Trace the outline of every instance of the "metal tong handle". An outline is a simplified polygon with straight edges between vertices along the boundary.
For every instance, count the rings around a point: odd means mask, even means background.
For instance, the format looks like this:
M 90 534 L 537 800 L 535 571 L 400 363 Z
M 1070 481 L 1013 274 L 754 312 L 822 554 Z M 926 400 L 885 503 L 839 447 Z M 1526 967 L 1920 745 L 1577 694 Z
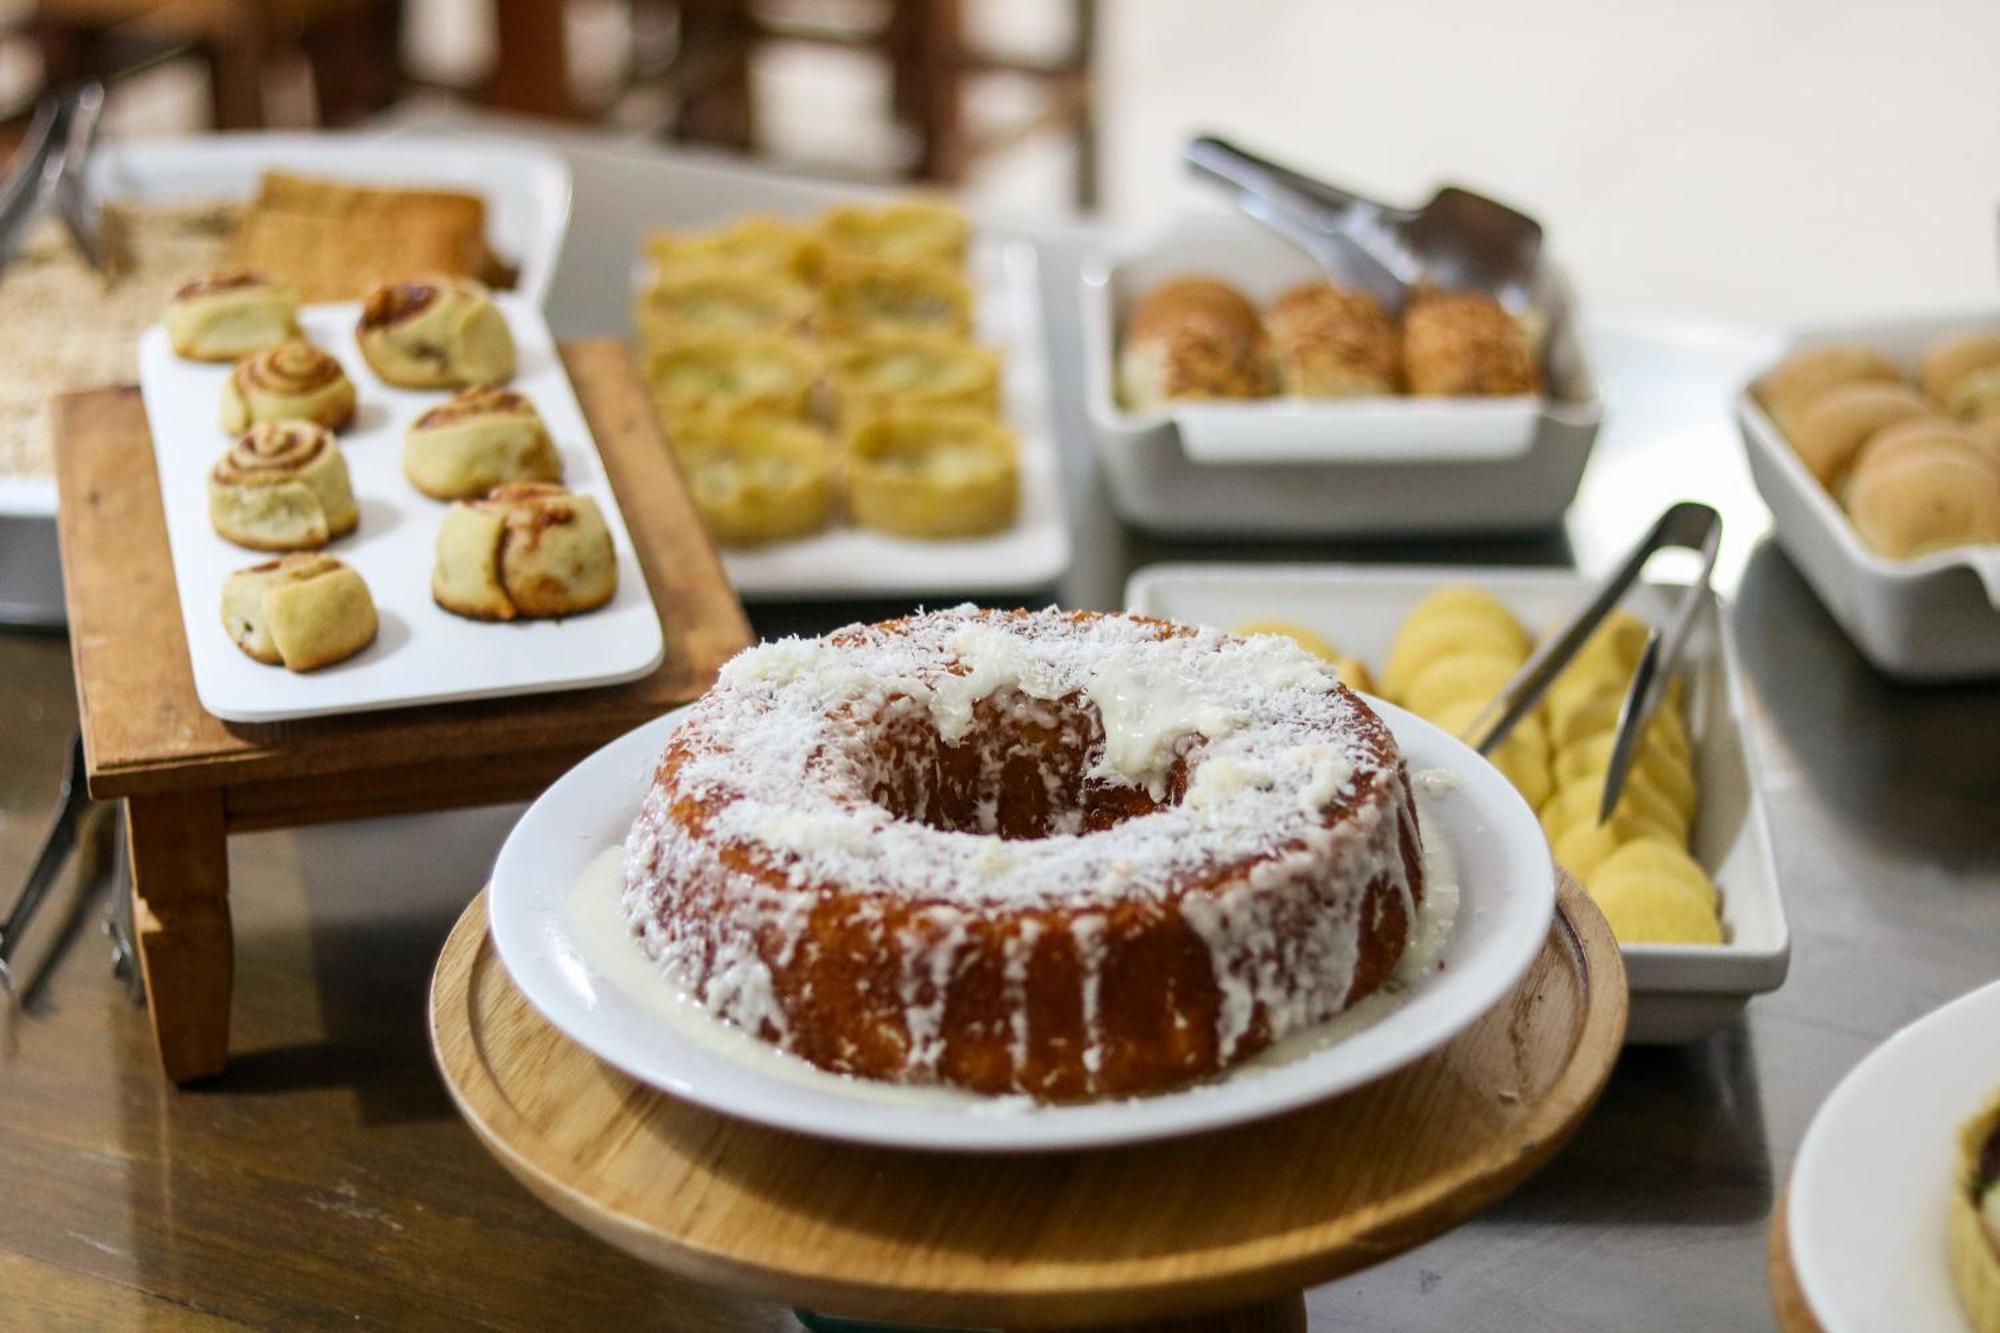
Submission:
M 1599 823 L 1609 818 L 1622 792 L 1639 739 L 1658 708 L 1689 635 L 1701 601 L 1709 589 L 1721 534 L 1721 515 L 1709 505 L 1684 500 L 1670 506 L 1598 590 L 1548 637 L 1471 726 L 1472 745 L 1483 755 L 1489 753 L 1529 712 L 1639 577 L 1653 553 L 1673 546 L 1699 551 L 1702 561 L 1697 579 L 1681 597 L 1664 633 L 1657 626 L 1651 630 L 1622 704 L 1600 804 Z
M 4 182 L 0 182 L 0 271 L 11 261 L 43 196 L 50 162 L 57 152 L 59 123 L 63 118 L 60 100 L 48 98 L 37 105 L 30 125 Z
M 0 925 L 0 990 L 12 993 L 13 986 L 9 962 L 23 932 L 56 880 L 59 870 L 76 843 L 81 818 L 89 805 L 82 738 L 80 732 L 72 741 L 63 778 L 59 809 L 16 901 Z
M 1398 211 L 1260 157 L 1217 137 L 1197 136 L 1184 147 L 1184 159 L 1196 173 L 1231 188 L 1240 209 L 1266 223 L 1350 281 L 1365 288 L 1394 308 L 1399 308 L 1422 275 L 1411 267 L 1408 255 L 1393 240 L 1386 224 Z
M 69 112 L 62 149 L 51 188 L 61 217 L 72 239 L 93 269 L 101 274 L 106 271 L 107 259 L 103 235 L 101 206 L 88 180 L 88 158 L 95 146 L 106 98 L 105 84 L 94 81 L 77 88 L 69 102 Z

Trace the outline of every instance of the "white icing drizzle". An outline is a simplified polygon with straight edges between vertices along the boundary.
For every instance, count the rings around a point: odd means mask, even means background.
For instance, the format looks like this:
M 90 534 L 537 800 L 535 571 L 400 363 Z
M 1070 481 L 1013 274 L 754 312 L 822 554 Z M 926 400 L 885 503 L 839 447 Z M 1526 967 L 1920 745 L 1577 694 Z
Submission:
M 1119 616 L 1076 618 L 1055 610 L 1010 617 L 965 606 L 903 622 L 896 634 L 860 625 L 823 640 L 786 639 L 740 653 L 676 734 L 686 749 L 671 794 L 654 787 L 626 843 L 624 909 L 647 952 L 710 1013 L 785 1047 L 791 1038 L 771 969 L 788 967 L 817 906 L 833 891 L 876 912 L 874 948 L 893 961 L 907 1079 L 937 1078 L 946 1003 L 977 917 L 1023 909 L 1057 909 L 1082 966 L 1083 1064 L 1094 1076 L 1105 1058 L 1100 1013 L 1105 918 L 1093 907 L 1137 899 L 1170 902 L 1207 947 L 1221 1000 L 1215 1037 L 1226 1062 L 1253 1029 L 1274 1040 L 1338 1013 L 1354 976 L 1362 890 L 1387 876 L 1411 921 L 1418 919 L 1400 842 L 1418 843 L 1412 795 L 1360 731 L 1368 716 L 1321 662 L 1279 635 L 1236 640 L 1209 629 L 1170 637 L 1156 624 Z M 1186 763 L 1184 799 L 1095 832 L 1082 831 L 1082 810 L 1062 808 L 1062 774 L 1042 773 L 1055 814 L 1049 836 L 1003 842 L 995 833 L 1005 746 L 980 743 L 973 830 L 940 829 L 896 814 L 878 796 L 901 782 L 924 808 L 930 773 L 901 771 L 875 742 L 883 727 L 927 722 L 945 743 L 963 742 L 991 712 L 1055 732 L 1097 727 L 1087 780 L 1165 797 L 1177 762 Z M 1033 1041 L 1023 1001 L 1038 938 L 1007 937 L 1001 988 L 1012 999 L 1006 1043 L 1018 1069 Z M 669 797 L 695 798 L 707 812 L 698 831 L 668 816 Z M 914 907 L 892 941 L 879 920 L 884 901 Z M 719 885 L 694 912 L 679 908 L 686 885 Z M 750 856 L 766 875 L 745 874 L 726 863 L 724 851 Z

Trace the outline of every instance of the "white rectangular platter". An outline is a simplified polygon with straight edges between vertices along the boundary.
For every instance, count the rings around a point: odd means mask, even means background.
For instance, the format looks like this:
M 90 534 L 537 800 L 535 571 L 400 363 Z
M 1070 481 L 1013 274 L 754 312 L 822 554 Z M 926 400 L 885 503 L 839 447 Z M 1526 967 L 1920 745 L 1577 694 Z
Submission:
M 1733 640 L 1720 603 L 1711 597 L 1699 613 L 1682 668 L 1689 677 L 1689 722 L 1694 743 L 1698 801 L 1691 851 L 1722 892 L 1725 943 L 1719 946 L 1623 945 L 1631 994 L 1628 1042 L 1667 1043 L 1694 1040 L 1726 1024 L 1754 994 L 1778 988 L 1788 972 L 1789 938 L 1763 810 L 1753 779 Z M 1447 584 L 1472 584 L 1494 594 L 1535 634 L 1551 626 L 1589 594 L 1593 581 L 1575 572 L 1453 567 L 1190 565 L 1159 565 L 1139 571 L 1127 587 L 1126 604 L 1131 611 L 1227 628 L 1252 619 L 1278 618 L 1308 627 L 1376 670 L 1383 664 L 1397 627 L 1426 592 Z M 1663 624 L 1681 589 L 1643 582 L 1627 598 L 1628 609 Z
M 1020 440 L 1020 508 L 1013 526 L 995 535 L 967 539 L 919 540 L 870 531 L 837 519 L 822 532 L 805 538 L 754 547 L 720 548 L 730 581 L 745 600 L 816 599 L 1030 590 L 1053 584 L 1068 569 L 1072 540 L 1062 496 L 1034 248 L 1026 242 L 1001 242 L 976 240 L 969 258 L 970 277 L 977 294 L 976 341 L 1004 352 L 1002 418 Z
M 566 620 L 491 624 L 464 619 L 439 609 L 429 594 L 435 539 L 446 506 L 419 493 L 401 471 L 403 436 L 412 421 L 448 393 L 394 388 L 375 377 L 354 343 L 357 303 L 308 306 L 299 317 L 304 334 L 339 360 L 356 386 L 360 405 L 354 424 L 339 436 L 361 512 L 359 529 L 325 548 L 354 566 L 368 584 L 381 617 L 376 641 L 355 658 L 306 675 L 258 664 L 227 638 L 220 617 L 220 590 L 229 572 L 273 557 L 235 547 L 217 534 L 209 521 L 206 475 L 230 442 L 218 423 L 221 394 L 231 367 L 183 361 L 173 353 L 163 328 L 155 325 L 140 340 L 139 366 L 197 695 L 205 708 L 225 720 L 254 723 L 612 684 L 645 675 L 663 659 L 662 630 L 616 498 L 544 319 L 534 301 L 520 296 L 497 296 L 517 344 L 520 365 L 511 385 L 534 401 L 558 447 L 569 488 L 595 498 L 613 535 L 620 582 L 610 605 Z

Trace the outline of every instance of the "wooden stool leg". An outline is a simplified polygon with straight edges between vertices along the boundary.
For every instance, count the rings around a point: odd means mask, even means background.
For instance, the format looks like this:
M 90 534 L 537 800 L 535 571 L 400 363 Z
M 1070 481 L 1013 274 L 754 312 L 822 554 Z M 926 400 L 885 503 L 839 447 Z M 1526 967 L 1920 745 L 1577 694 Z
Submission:
M 227 845 L 220 792 L 199 792 L 129 798 L 126 804 L 130 872 L 134 896 L 133 926 L 148 996 L 151 1020 L 165 1075 L 177 1084 L 219 1073 L 227 1062 L 233 970 L 233 940 L 228 900 Z
M 1128 1325 L 1118 1325 L 1104 1333 L 1307 1333 L 1308 1323 L 1304 1293 L 1298 1293 L 1251 1306 L 1183 1319 L 1171 1319 Z

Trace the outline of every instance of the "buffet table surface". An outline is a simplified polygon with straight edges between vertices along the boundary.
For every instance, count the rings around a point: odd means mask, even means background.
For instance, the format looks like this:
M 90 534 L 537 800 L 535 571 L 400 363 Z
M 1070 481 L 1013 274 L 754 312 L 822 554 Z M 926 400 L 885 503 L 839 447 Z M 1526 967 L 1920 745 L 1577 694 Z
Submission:
M 1461 1229 L 1377 1268 L 1309 1293 L 1314 1327 L 1732 1329 L 1769 1325 L 1764 1236 L 1808 1120 L 1841 1075 L 1894 1029 L 2000 973 L 2000 685 L 1913 690 L 1890 684 L 1862 662 L 1764 530 L 1724 405 L 1725 388 L 1771 345 L 1758 333 L 1675 322 L 1597 319 L 1592 335 L 1612 416 L 1566 533 L 1528 544 L 1365 548 L 1167 544 L 1131 534 L 1102 507 L 1082 416 L 1073 278 L 1090 231 L 1037 227 L 1077 563 L 1046 601 L 1114 608 L 1130 570 L 1160 559 L 1416 560 L 1603 565 L 1672 491 L 1718 504 L 1731 526 L 1722 572 L 1747 670 L 1752 733 L 1794 940 L 1790 979 L 1722 1033 L 1690 1047 L 1628 1050 L 1576 1140 L 1519 1192 Z M 523 1328 L 623 1321 L 679 1330 L 795 1329 L 790 1314 L 667 1279 L 569 1226 L 508 1178 L 461 1124 L 433 1071 L 422 1018 L 431 965 L 519 808 L 504 807 L 244 836 L 230 847 L 238 948 L 234 1059 L 223 1078 L 180 1092 L 160 1078 L 145 1014 L 107 966 L 102 897 L 71 911 L 73 894 L 55 895 L 20 966 L 28 1003 L 0 1009 L 0 1307 L 30 1326 L 158 1319 L 165 1326 L 472 1323 Z M 24 875 L 50 810 L 75 714 L 67 647 L 58 636 L 15 633 L 0 636 L 0 891 Z M 576 169 L 576 209 L 550 315 L 559 337 L 620 331 L 629 254 L 647 223 L 645 153 L 554 135 Z M 752 606 L 759 633 L 811 631 L 909 609 L 905 603 Z M 36 959 L 66 929 L 74 943 L 45 977 Z

